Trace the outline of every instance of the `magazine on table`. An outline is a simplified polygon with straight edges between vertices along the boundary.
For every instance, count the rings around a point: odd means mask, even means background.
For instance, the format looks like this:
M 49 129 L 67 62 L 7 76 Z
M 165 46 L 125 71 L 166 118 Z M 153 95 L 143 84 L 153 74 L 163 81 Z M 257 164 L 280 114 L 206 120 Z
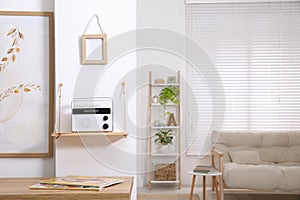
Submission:
M 102 189 L 100 188 L 98 187 L 100 186 L 95 187 L 91 186 L 82 186 L 72 185 L 74 186 L 66 185 L 58 185 L 52 184 L 38 183 L 29 187 L 29 189 L 36 190 L 75 190 L 92 191 L 98 191 Z
M 64 177 L 59 177 L 42 180 L 37 184 L 30 186 L 30 189 L 52 189 L 63 190 L 61 189 L 70 190 L 97 190 L 113 185 L 124 182 L 124 179 L 116 178 L 99 177 L 91 176 L 66 176 Z

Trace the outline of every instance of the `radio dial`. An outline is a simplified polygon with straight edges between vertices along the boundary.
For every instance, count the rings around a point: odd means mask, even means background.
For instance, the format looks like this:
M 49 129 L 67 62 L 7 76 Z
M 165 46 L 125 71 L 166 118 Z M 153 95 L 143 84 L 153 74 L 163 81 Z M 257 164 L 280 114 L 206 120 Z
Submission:
M 109 128 L 109 125 L 107 124 L 103 124 L 102 128 L 105 130 Z
M 103 116 L 103 120 L 106 121 L 108 120 L 108 116 Z

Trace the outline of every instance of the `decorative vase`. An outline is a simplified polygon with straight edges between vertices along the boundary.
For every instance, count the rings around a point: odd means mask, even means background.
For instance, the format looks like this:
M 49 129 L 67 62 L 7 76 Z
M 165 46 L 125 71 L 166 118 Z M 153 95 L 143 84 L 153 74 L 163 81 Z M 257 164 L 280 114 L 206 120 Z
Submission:
M 172 144 L 165 145 L 159 144 L 157 146 L 157 153 L 168 154 L 166 153 L 171 153 L 172 151 Z
M 156 94 L 154 97 L 153 95 L 152 102 L 154 103 L 158 103 L 159 102 L 159 98 Z

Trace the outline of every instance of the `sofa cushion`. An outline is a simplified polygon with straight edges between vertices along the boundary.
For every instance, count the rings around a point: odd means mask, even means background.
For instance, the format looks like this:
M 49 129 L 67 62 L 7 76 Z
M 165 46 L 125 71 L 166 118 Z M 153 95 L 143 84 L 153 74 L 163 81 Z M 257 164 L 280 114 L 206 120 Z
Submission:
M 223 178 L 226 186 L 230 188 L 246 189 L 261 190 L 271 190 L 294 191 L 300 191 L 300 166 L 289 166 L 267 165 L 248 165 L 232 163 L 228 163 L 224 165 L 224 169 Z
M 300 131 L 212 131 L 212 145 L 219 144 L 223 144 L 230 147 L 239 146 L 259 147 L 282 146 L 286 147 L 289 146 L 300 146 Z
M 277 166 L 296 166 L 300 167 L 300 162 L 281 162 L 283 163 L 278 163 Z
M 300 132 L 298 131 L 293 131 L 289 133 L 289 146 L 300 146 Z
M 271 165 L 248 165 L 232 163 L 226 163 L 224 165 L 223 178 L 226 186 L 230 188 L 244 189 L 263 190 L 278 190 L 280 185 L 282 189 L 286 183 L 281 182 L 285 180 L 284 175 L 280 169 L 275 166 Z
M 232 162 L 240 164 L 261 164 L 262 162 L 259 154 L 258 151 L 253 150 L 251 151 L 232 151 L 228 152 L 231 158 Z
M 279 163 L 288 162 L 300 162 L 300 146 L 286 147 L 279 147 L 273 146 L 275 147 L 258 148 L 260 155 L 262 161 L 271 162 L 273 162 L 277 164 Z
M 263 132 L 262 130 L 261 134 L 262 136 L 262 140 L 260 144 L 261 147 L 270 147 L 279 146 L 283 147 L 288 146 L 289 142 L 289 136 L 288 132 Z
M 277 166 L 282 172 L 284 176 L 284 181 L 283 179 L 280 185 L 279 184 L 279 189 L 285 191 L 300 191 L 300 167 L 298 166 Z

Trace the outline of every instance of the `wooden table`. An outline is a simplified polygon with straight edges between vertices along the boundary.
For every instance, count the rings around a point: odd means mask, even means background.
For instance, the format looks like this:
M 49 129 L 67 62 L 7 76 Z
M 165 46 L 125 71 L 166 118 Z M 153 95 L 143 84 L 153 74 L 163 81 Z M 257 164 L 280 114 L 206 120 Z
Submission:
M 113 178 L 121 178 L 125 180 L 123 183 L 118 184 L 105 188 L 100 191 L 87 191 L 53 190 L 30 190 L 29 187 L 30 186 L 40 182 L 41 178 L 0 178 L 0 200 L 27 200 L 29 199 L 54 200 L 52 199 L 59 200 L 108 200 L 112 199 L 117 200 L 130 200 L 133 182 L 133 177 L 110 177 Z
M 222 191 L 222 189 L 219 190 L 221 190 L 219 194 L 218 185 L 216 183 L 216 177 L 221 177 L 222 173 L 218 171 L 216 171 L 208 173 L 194 172 L 192 171 L 188 173 L 191 175 L 193 175 L 191 188 L 190 195 L 190 200 L 192 200 L 193 196 L 194 186 L 195 184 L 196 176 L 202 176 L 203 178 L 203 200 L 206 200 L 206 177 L 213 177 L 214 186 L 215 186 L 217 200 L 222 200 L 224 199 Z M 224 186 L 220 185 L 221 188 Z

